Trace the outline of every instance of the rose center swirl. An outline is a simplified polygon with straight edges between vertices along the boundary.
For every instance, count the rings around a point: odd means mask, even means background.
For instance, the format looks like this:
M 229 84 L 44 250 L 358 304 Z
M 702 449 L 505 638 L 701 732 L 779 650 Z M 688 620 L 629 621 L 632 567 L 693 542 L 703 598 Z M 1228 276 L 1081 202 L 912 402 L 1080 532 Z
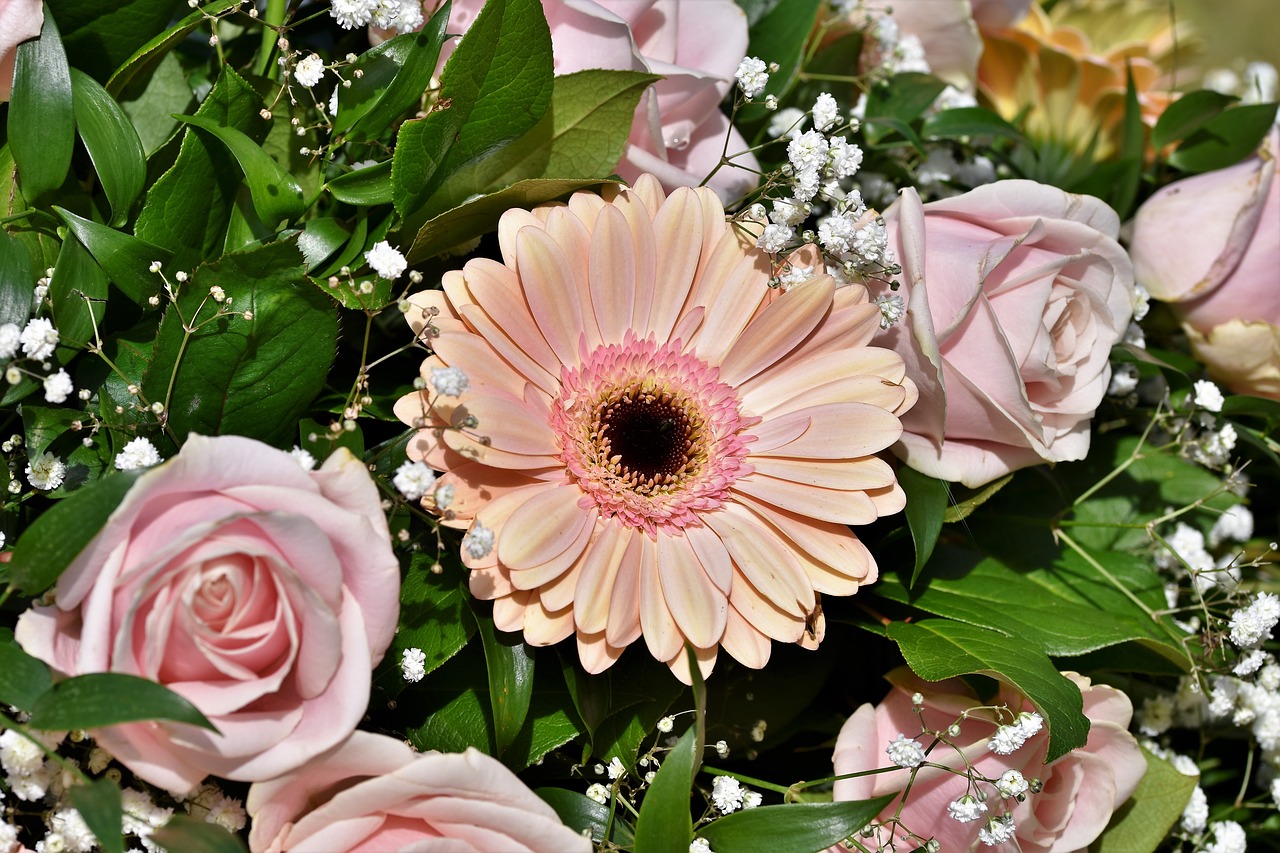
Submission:
M 562 368 L 561 390 L 553 403 L 551 423 L 567 470 L 602 516 L 648 531 L 678 530 L 697 522 L 696 513 L 717 508 L 726 500 L 733 481 L 752 470 L 744 462 L 747 437 L 741 434 L 759 419 L 742 414 L 736 392 L 718 379 L 718 370 L 682 351 L 679 341 L 658 346 L 652 339 L 638 340 L 630 332 L 621 344 L 600 345 L 580 366 Z

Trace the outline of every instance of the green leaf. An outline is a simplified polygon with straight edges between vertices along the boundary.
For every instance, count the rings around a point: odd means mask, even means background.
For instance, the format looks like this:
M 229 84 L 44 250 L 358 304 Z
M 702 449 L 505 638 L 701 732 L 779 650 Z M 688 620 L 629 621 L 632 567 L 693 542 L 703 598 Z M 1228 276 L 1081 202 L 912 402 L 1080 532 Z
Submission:
M 139 47 L 164 30 L 173 16 L 186 6 L 181 0 L 119 0 L 105 5 L 97 0 L 50 0 L 49 5 L 56 13 L 63 29 L 68 55 L 74 57 L 76 66 L 99 80 L 104 80 Z M 207 7 L 208 14 L 214 11 Z
M 598 726 L 592 738 L 592 753 L 604 761 L 617 756 L 628 768 L 634 768 L 639 747 L 647 739 L 653 737 L 656 724 L 684 689 L 666 666 L 639 651 L 625 656 L 607 672 L 594 678 L 608 678 L 608 714 Z
M 896 74 L 883 83 L 873 86 L 868 96 L 866 108 L 866 124 L 878 124 L 901 131 L 901 125 L 907 125 L 919 118 L 936 99 L 946 86 L 945 82 L 931 75 L 915 72 Z M 883 131 L 873 133 L 868 129 L 867 138 L 874 143 L 884 136 Z
M 947 485 L 944 481 L 927 476 L 903 464 L 898 469 L 898 479 L 906 494 L 905 514 L 915 547 L 915 562 L 910 585 L 914 586 L 923 568 L 930 558 L 940 533 L 948 500 Z
M 491 0 L 485 4 L 444 68 L 439 107 L 424 119 L 404 122 L 398 133 L 393 162 L 394 200 L 396 211 L 404 218 L 419 210 L 450 174 L 482 157 L 489 157 L 536 125 L 548 108 L 552 87 L 552 55 L 549 29 L 538 0 Z
M 1153 146 L 1158 150 L 1184 139 L 1239 99 L 1211 90 L 1198 90 L 1185 93 L 1166 107 L 1155 124 L 1152 135 Z
M 276 243 L 225 256 L 218 262 L 199 268 L 161 321 L 153 357 L 142 382 L 147 399 L 167 401 L 170 429 L 181 437 L 192 431 L 209 436 L 230 433 L 250 436 L 275 445 L 288 445 L 298 420 L 322 389 L 335 354 L 338 330 L 335 307 L 305 278 L 302 255 L 292 243 Z M 207 297 L 212 287 L 220 286 L 232 301 L 234 314 L 213 318 L 219 306 Z M 188 334 L 183 326 L 188 323 L 197 328 Z M 252 312 L 248 321 L 237 312 Z
M 239 0 L 208 0 L 198 9 L 157 34 L 147 36 L 142 44 L 122 64 L 116 63 L 111 66 L 116 69 L 106 84 L 107 91 L 118 97 L 126 86 L 138 75 L 150 67 L 197 28 L 204 25 L 209 16 L 221 16 L 223 12 L 241 5 Z M 97 13 L 101 18 L 101 4 L 96 0 L 57 0 L 57 2 L 76 2 Z M 176 10 L 171 3 L 161 27 L 171 19 Z M 136 0 L 134 2 L 149 3 L 153 0 Z M 128 4 L 123 6 L 116 4 L 115 8 L 128 8 Z M 134 34 L 140 34 L 149 30 L 140 29 Z M 129 43 L 122 40 L 119 44 Z M 161 0 L 154 0 L 159 5 Z
M 94 339 L 94 330 L 103 318 L 108 291 L 108 277 L 78 240 L 72 239 L 63 242 L 49 287 L 48 294 L 56 327 L 59 331 L 64 359 Z
M 601 845 L 605 838 L 606 829 L 610 827 L 609 840 L 621 847 L 628 847 L 634 843 L 634 832 L 616 814 L 610 825 L 610 808 L 577 792 L 559 788 L 539 788 L 534 792 L 549 805 L 565 825 L 578 832 L 590 830 L 594 844 Z
M 170 249 L 176 268 L 189 271 L 201 261 L 222 256 L 228 223 L 237 192 L 242 183 L 242 171 L 224 145 L 188 127 L 175 162 L 149 189 L 135 224 L 135 232 L 139 238 Z M 228 67 L 224 68 L 220 77 L 195 114 L 222 127 L 235 128 L 257 143 L 267 136 L 268 124 L 258 113 L 263 107 L 261 99 L 247 82 Z
M 750 26 L 747 55 L 761 58 L 766 62 L 777 62 L 779 70 L 770 74 L 765 91 L 755 99 L 760 103 L 745 105 L 738 111 L 742 121 L 757 121 L 769 113 L 761 102 L 770 94 L 781 98 L 788 92 L 798 73 L 809 36 L 813 33 L 822 4 L 820 0 L 788 0 L 777 4 Z
M 305 209 L 305 201 L 301 187 L 295 179 L 269 156 L 259 145 L 242 132 L 232 127 L 223 126 L 207 118 L 197 116 L 176 116 L 178 120 L 210 133 L 226 146 L 239 164 L 252 195 L 254 207 L 265 224 L 273 228 L 282 221 L 291 221 L 300 217 Z
M 452 3 L 446 2 L 420 31 L 396 36 L 364 52 L 350 68 L 352 86 L 338 88 L 338 107 L 333 132 L 356 142 L 369 141 L 382 135 L 399 115 L 420 102 L 434 75 L 441 46 L 444 41 Z
M 1274 122 L 1277 108 L 1277 103 L 1263 103 L 1233 107 L 1205 121 L 1199 128 L 1188 135 L 1170 156 L 1168 161 L 1172 166 L 1187 172 L 1198 173 L 1220 169 L 1240 162 L 1254 153 Z
M 149 840 L 170 853 L 245 853 L 246 849 L 244 842 L 237 836 L 217 825 L 204 820 L 186 815 L 179 814 L 170 818 L 166 824 L 152 833 Z
M 22 43 L 17 46 L 8 116 L 8 143 L 19 170 L 19 181 L 27 200 L 38 202 L 62 186 L 70 167 L 74 144 L 74 115 L 72 85 L 67 58 L 52 12 L 46 8 L 40 37 Z
M 475 633 L 476 625 L 468 605 L 470 598 L 465 582 L 465 575 L 459 567 L 452 565 L 440 574 L 433 574 L 430 569 L 435 560 L 431 555 L 419 553 L 414 555 L 401 587 L 399 625 L 388 658 L 398 661 L 406 648 L 420 648 L 425 655 L 425 673 L 430 674 L 460 651 Z M 393 678 L 398 694 L 405 683 L 396 667 Z
M 45 510 L 23 533 L 16 543 L 10 563 L 11 580 L 22 591 L 31 595 L 39 594 L 53 584 L 61 573 L 96 535 L 122 500 L 137 477 L 133 474 L 121 473 L 100 480 L 79 490 Z
M 699 829 L 697 835 L 706 839 L 717 853 L 724 852 L 768 850 L 772 853 L 809 853 L 829 847 L 852 835 L 869 823 L 895 798 L 896 793 L 869 800 L 822 803 L 796 803 L 758 807 L 724 816 Z
M 13 323 L 21 327 L 30 318 L 36 277 L 31 255 L 26 245 L 16 236 L 0 230 L 0 323 Z
M 327 182 L 325 186 L 337 200 L 350 204 L 364 206 L 387 204 L 392 201 L 392 161 L 386 162 L 354 170 L 334 178 Z
M 123 723 L 150 720 L 167 720 L 196 726 L 217 732 L 216 727 L 189 701 L 156 682 L 123 673 L 105 672 L 80 675 L 59 682 L 37 699 L 31 713 L 30 725 L 34 728 L 47 730 L 68 729 L 90 729 Z
M 1022 142 L 1023 137 L 1020 131 L 993 111 L 980 107 L 966 107 L 946 110 L 926 118 L 921 135 L 927 138 L 950 139 L 980 136 L 1004 137 Z
M 1023 693 L 1043 716 L 1050 735 L 1046 764 L 1085 744 L 1090 724 L 1082 712 L 1082 696 L 1079 688 L 1060 673 L 1043 653 L 1012 642 L 1003 634 L 984 628 L 943 619 L 926 619 L 915 623 L 893 622 L 887 626 L 887 636 L 896 642 L 913 671 L 925 680 L 936 681 L 961 675 L 980 673 L 999 679 Z
M 120 791 L 115 782 L 105 777 L 94 781 L 72 786 L 67 793 L 72 803 L 96 838 L 104 853 L 124 853 L 124 843 L 122 835 L 123 811 Z
M 172 116 L 176 114 L 187 114 L 196 108 L 195 99 L 179 61 L 173 53 L 166 53 L 146 74 L 138 77 L 116 97 L 121 107 L 132 123 L 148 156 L 157 152 L 179 130 L 179 122 Z
M 146 159 L 138 133 L 120 106 L 95 80 L 77 69 L 72 69 L 71 75 L 76 126 L 108 199 L 112 211 L 111 226 L 122 226 L 126 222 L 131 205 L 140 196 L 146 182 Z
M 298 238 L 298 246 L 303 255 L 309 273 L 330 257 L 345 245 L 350 236 L 349 232 L 340 220 L 330 217 L 321 217 L 308 220 Z
M 1123 220 L 1128 219 L 1132 212 L 1140 183 L 1146 145 L 1146 131 L 1131 68 L 1126 67 L 1126 87 L 1119 157 L 1118 161 L 1119 173 L 1111 182 L 1106 198 Z
M 469 196 L 502 189 L 526 178 L 607 178 L 615 169 L 622 156 L 637 103 L 646 87 L 661 77 L 633 71 L 592 69 L 555 77 L 550 108 L 534 128 L 502 150 L 454 173 L 428 203 L 424 215 L 433 215 L 463 203 Z
M 667 853 L 687 850 L 693 838 L 693 830 L 690 806 L 695 746 L 696 742 L 695 729 L 691 726 L 682 736 L 663 762 L 643 801 L 636 826 L 634 853 Z
M 425 223 L 416 231 L 406 255 L 411 265 L 440 254 L 492 231 L 503 212 L 514 207 L 527 208 L 562 197 L 578 190 L 600 185 L 600 180 L 577 180 L 533 179 L 519 182 L 501 191 L 487 195 L 440 214 Z M 410 241 L 402 239 L 401 245 Z
M 49 688 L 51 681 L 51 672 L 43 662 L 29 655 L 15 642 L 12 628 L 0 628 L 0 702 L 29 712 L 36 699 Z
M 1198 782 L 1198 777 L 1183 774 L 1166 761 L 1142 749 L 1148 767 L 1132 797 L 1115 812 L 1106 830 L 1089 848 L 1090 853 L 1143 853 L 1157 849 L 1184 810 Z
M 168 251 L 139 238 L 77 216 L 55 206 L 54 211 L 67 225 L 74 236 L 89 252 L 102 269 L 125 295 L 140 306 L 146 306 L 150 297 L 159 294 L 161 287 L 161 279 L 149 271 L 151 264 L 158 261 L 165 266 L 172 257 Z
M 1014 474 L 1009 474 L 988 484 L 969 497 L 957 501 L 944 510 L 943 523 L 951 523 L 965 519 L 998 492 L 1012 480 Z
M 529 711 L 534 681 L 534 660 L 530 649 L 515 635 L 498 636 L 491 616 L 475 613 L 475 619 L 478 626 L 486 661 L 497 752 L 498 756 L 506 751 L 522 728 Z

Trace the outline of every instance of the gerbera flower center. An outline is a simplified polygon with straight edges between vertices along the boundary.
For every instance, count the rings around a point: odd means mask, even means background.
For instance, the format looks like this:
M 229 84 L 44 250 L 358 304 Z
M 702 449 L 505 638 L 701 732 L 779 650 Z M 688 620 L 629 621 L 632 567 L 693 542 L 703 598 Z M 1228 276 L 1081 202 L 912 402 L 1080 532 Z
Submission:
M 598 347 L 580 367 L 562 368 L 561 391 L 552 406 L 552 422 L 567 470 L 604 517 L 650 531 L 680 529 L 696 522 L 695 512 L 714 509 L 723 503 L 733 482 L 751 469 L 743 463 L 747 444 L 741 433 L 759 420 L 742 414 L 735 391 L 718 380 L 718 372 L 693 355 L 681 352 L 679 341 L 658 346 L 651 338 L 640 342 L 630 332 L 622 343 Z

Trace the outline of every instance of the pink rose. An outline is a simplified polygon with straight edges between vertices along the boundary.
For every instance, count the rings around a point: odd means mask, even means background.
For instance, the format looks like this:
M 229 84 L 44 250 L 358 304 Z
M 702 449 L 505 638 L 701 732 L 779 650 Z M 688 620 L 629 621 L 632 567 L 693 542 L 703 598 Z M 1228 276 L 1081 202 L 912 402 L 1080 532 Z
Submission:
M 966 823 L 950 817 L 948 805 L 975 791 L 966 787 L 966 777 L 946 770 L 923 767 L 918 772 L 901 815 L 904 826 L 926 838 L 935 837 L 943 850 L 966 851 L 978 848 L 978 833 L 989 819 L 1010 811 L 1016 827 L 1013 849 L 1059 853 L 1084 850 L 1104 831 L 1114 811 L 1130 797 L 1146 770 L 1146 761 L 1136 739 L 1127 730 L 1132 714 L 1132 703 L 1123 692 L 1072 673 L 1063 673 L 1080 687 L 1091 728 L 1085 745 L 1045 766 L 1048 733 L 1033 734 L 1021 747 L 1004 756 L 987 748 L 995 729 L 995 716 L 985 711 L 961 721 L 962 712 L 983 705 L 1005 705 L 1015 714 L 1035 710 L 1023 695 L 1003 685 L 994 701 L 979 701 L 960 678 L 929 684 L 902 667 L 887 675 L 894 687 L 879 706 L 862 705 L 844 725 L 837 740 L 833 761 L 837 776 L 889 766 L 886 748 L 900 733 L 927 746 L 931 738 L 921 735 L 921 722 L 931 730 L 943 730 L 958 721 L 961 733 L 950 740 L 968 759 L 976 774 L 996 781 L 1008 770 L 1018 770 L 1028 782 L 1036 777 L 1044 783 L 1041 793 L 1027 793 L 1023 802 L 1003 797 L 993 784 L 979 781 L 975 789 L 987 795 L 985 814 Z M 864 799 L 902 790 L 909 779 L 906 769 L 836 781 L 833 799 L 840 801 Z M 963 771 L 964 763 L 957 751 L 941 743 L 928 754 L 928 761 Z M 922 718 L 912 711 L 912 693 L 924 694 Z M 881 814 L 881 820 L 894 814 L 900 800 L 895 799 Z
M 122 672 L 158 681 L 193 702 L 222 733 L 174 723 L 152 722 L 113 726 L 94 733 L 100 743 L 141 778 L 174 792 L 186 792 L 208 774 L 254 782 L 292 770 L 347 737 L 366 711 L 373 667 L 381 658 L 394 633 L 398 610 L 399 570 L 376 489 L 361 461 L 340 449 L 317 471 L 305 471 L 290 455 L 253 440 L 231 436 L 210 438 L 193 435 L 173 459 L 141 475 L 102 529 L 58 579 L 55 605 L 36 607 L 21 616 L 15 634 L 25 650 L 68 676 L 94 672 Z
M 886 15 L 892 26 L 896 26 L 900 38 L 913 38 L 917 40 L 931 73 L 963 91 L 972 92 L 976 81 L 978 61 L 983 49 L 983 43 L 972 14 L 969 0 L 914 0 L 904 3 L 893 0 L 872 0 L 854 13 L 862 16 L 864 9 Z M 874 45 L 876 40 L 868 39 L 868 46 Z M 911 53 L 909 45 L 906 52 Z
M 980 28 L 984 30 L 1000 28 L 1012 26 L 1026 16 L 1034 0 L 969 0 L 971 5 L 973 18 Z
M 745 15 L 732 0 L 700 0 L 682 3 L 674 0 L 543 0 L 543 8 L 551 30 L 555 73 L 566 74 L 592 68 L 645 71 L 665 76 L 644 93 L 634 115 L 630 138 L 616 172 L 632 184 L 643 172 L 655 175 L 668 192 L 680 186 L 698 186 L 718 164 L 723 150 L 731 156 L 749 147 L 718 106 L 732 87 L 736 68 L 748 49 L 748 29 Z M 707 183 L 726 204 L 741 198 L 758 184 L 758 161 L 749 153 L 734 158 L 736 166 L 721 167 Z M 464 33 L 478 14 L 484 0 L 454 0 L 448 32 Z M 442 58 L 452 52 L 452 45 L 446 45 Z
M 444 853 L 550 851 L 591 853 L 592 842 L 562 824 L 555 812 L 500 762 L 471 748 L 462 754 L 416 753 L 403 742 L 358 730 L 344 743 L 294 773 L 252 785 L 245 805 L 252 821 L 249 843 L 252 853 L 284 853 L 291 850 L 358 851 L 440 851 Z
M 13 79 L 16 50 L 19 43 L 39 36 L 43 23 L 43 3 L 39 0 L 0 0 L 0 102 L 10 100 Z
M 902 355 L 920 392 L 920 401 L 902 420 L 905 431 L 894 451 L 912 467 L 931 476 L 976 487 L 1016 469 L 1039 463 L 1082 459 L 1088 450 L 1090 421 L 1110 382 L 1109 352 L 1125 330 L 1132 314 L 1133 275 L 1129 259 L 1115 239 L 1120 224 L 1114 211 L 1101 201 L 1025 180 L 1009 180 L 983 186 L 958 196 L 924 205 L 910 188 L 885 213 L 890 245 L 902 265 L 900 294 L 907 302 L 907 317 L 884 333 L 887 345 Z
M 1273 128 L 1255 156 L 1234 166 L 1177 181 L 1161 189 L 1141 206 L 1134 220 L 1131 247 L 1136 279 L 1157 299 L 1173 302 L 1197 354 L 1213 376 L 1237 392 L 1280 398 L 1280 181 L 1276 174 L 1276 159 L 1280 154 L 1280 128 Z

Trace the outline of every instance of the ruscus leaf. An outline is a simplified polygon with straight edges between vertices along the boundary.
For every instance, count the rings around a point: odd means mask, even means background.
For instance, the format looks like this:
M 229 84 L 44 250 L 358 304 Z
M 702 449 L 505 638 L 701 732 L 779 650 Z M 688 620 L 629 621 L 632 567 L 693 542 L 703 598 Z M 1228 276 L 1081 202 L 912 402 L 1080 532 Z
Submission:
M 69 171 L 74 145 L 74 111 L 72 83 L 67 58 L 52 11 L 46 8 L 40 37 L 17 45 L 8 115 L 8 143 L 18 167 L 20 185 L 27 199 L 39 203 L 61 187 Z
M 896 793 L 869 800 L 825 803 L 796 803 L 759 807 L 724 816 L 699 829 L 697 836 L 707 839 L 716 852 L 733 853 L 766 850 L 778 853 L 809 853 L 829 847 L 851 836 L 870 822 L 895 798 Z
M 687 850 L 693 838 L 693 830 L 690 806 L 696 736 L 695 729 L 692 725 L 681 737 L 663 762 L 643 801 L 636 826 L 635 853 L 665 853 Z
M 167 720 L 196 726 L 217 732 L 215 726 L 190 702 L 162 685 L 150 680 L 120 673 L 104 672 L 76 676 L 57 683 L 36 700 L 31 713 L 30 726 L 39 729 L 91 729 L 122 723 L 149 720 Z

